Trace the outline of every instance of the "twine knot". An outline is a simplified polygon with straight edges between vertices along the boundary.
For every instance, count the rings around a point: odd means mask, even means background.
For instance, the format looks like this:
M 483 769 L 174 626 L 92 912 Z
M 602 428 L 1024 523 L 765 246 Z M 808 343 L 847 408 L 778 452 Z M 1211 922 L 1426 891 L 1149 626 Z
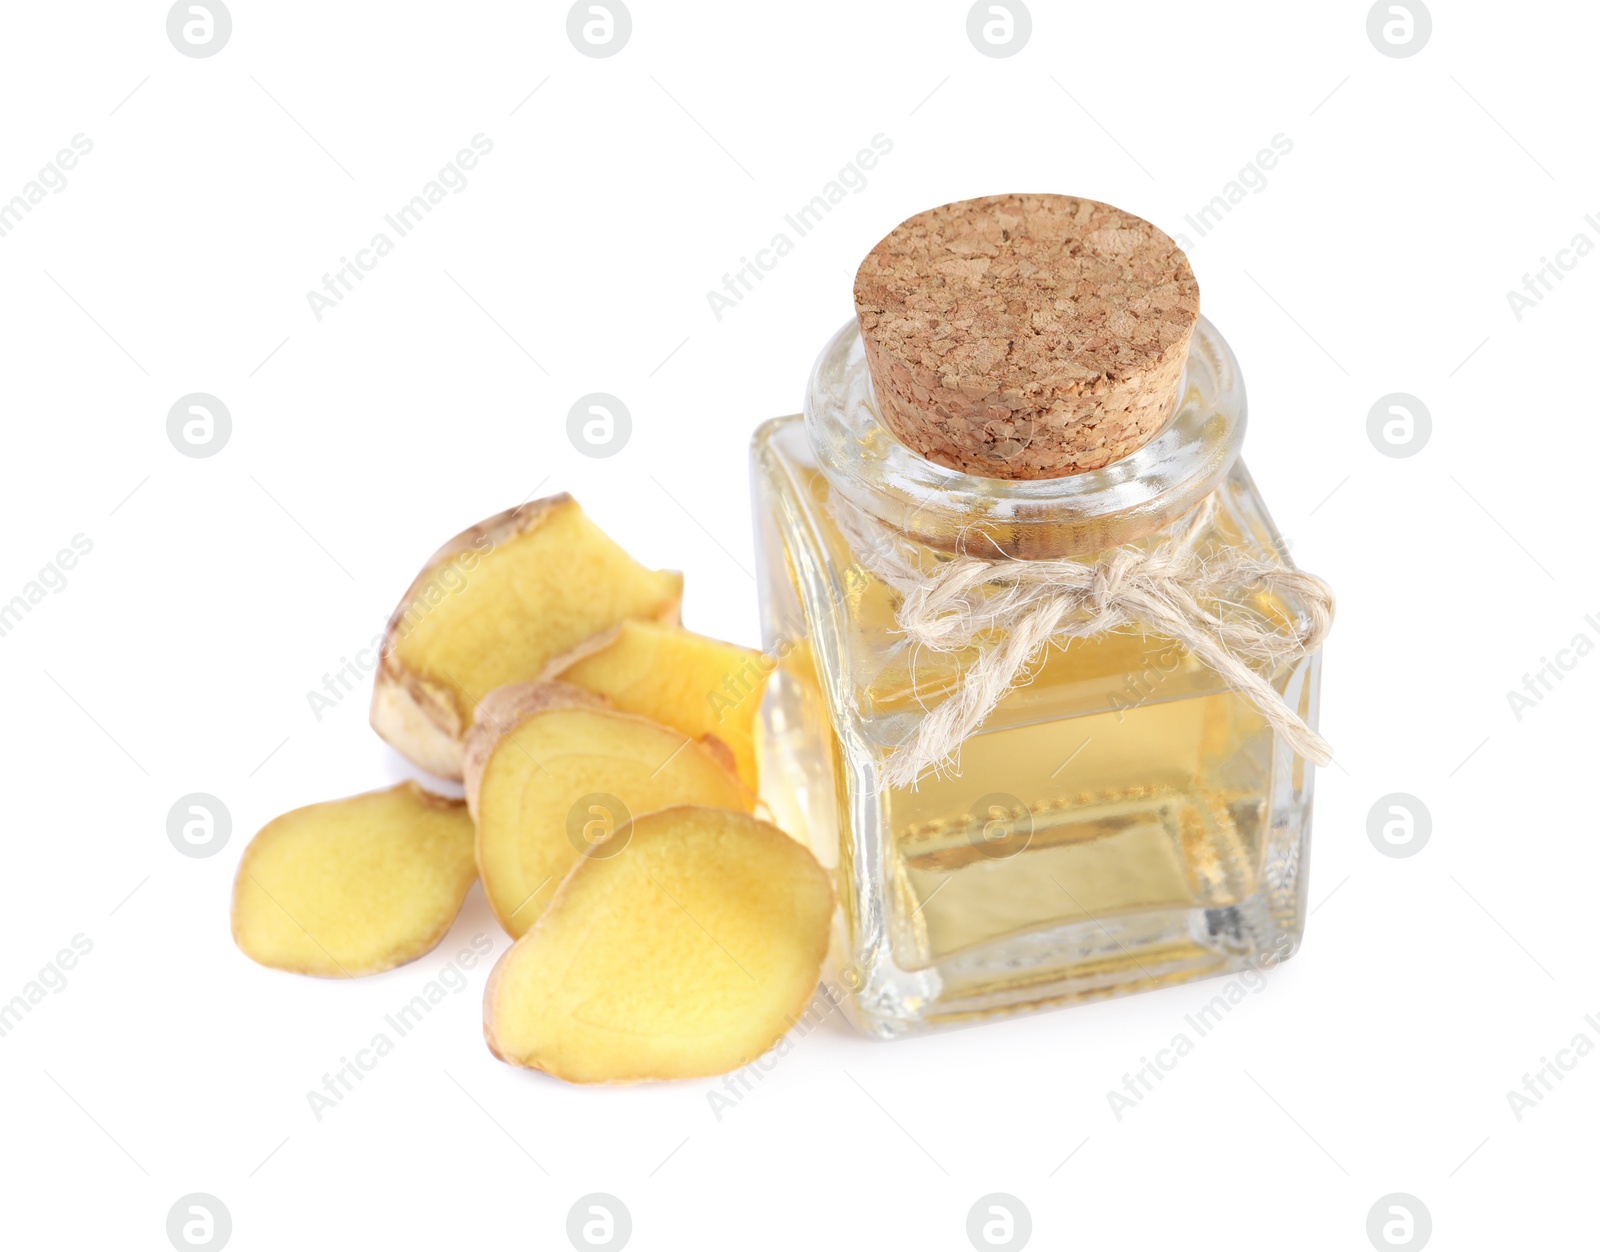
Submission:
M 940 653 L 977 649 L 956 690 L 925 716 L 911 737 L 892 751 L 885 766 L 885 783 L 899 787 L 914 785 L 925 771 L 950 769 L 962 743 L 979 728 L 1002 698 L 1026 680 L 1031 666 L 1047 647 L 1133 625 L 1174 639 L 1250 702 L 1294 751 L 1320 766 L 1332 760 L 1331 748 L 1281 696 L 1262 673 L 1315 652 L 1332 626 L 1335 602 L 1332 590 L 1318 577 L 1232 548 L 1207 558 L 1195 551 L 1219 507 L 1215 492 L 1198 505 L 1180 532 L 1152 549 L 1121 546 L 1091 562 L 1068 558 L 1033 560 L 965 555 L 933 562 L 920 547 L 833 495 L 833 516 L 861 564 L 902 598 L 895 623 L 911 643 Z M 1223 615 L 1217 610 L 1259 593 L 1289 596 L 1301 611 L 1299 620 L 1282 621 L 1252 610 Z
M 1117 601 L 1127 578 L 1139 563 L 1139 553 L 1126 549 L 1117 549 L 1110 560 L 1096 563 L 1088 598 L 1091 605 L 1098 612 L 1104 612 Z

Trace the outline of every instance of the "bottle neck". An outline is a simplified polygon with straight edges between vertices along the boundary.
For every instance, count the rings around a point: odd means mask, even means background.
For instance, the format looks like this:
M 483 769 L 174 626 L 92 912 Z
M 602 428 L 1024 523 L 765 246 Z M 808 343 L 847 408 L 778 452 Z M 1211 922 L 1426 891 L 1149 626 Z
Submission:
M 1225 479 L 1238 455 L 1245 429 L 1245 393 L 1235 358 L 1215 328 L 1203 316 L 1195 329 L 1175 409 L 1161 430 L 1139 449 L 1101 469 L 1053 479 L 1007 480 L 971 475 L 937 465 L 903 445 L 880 421 L 858 326 L 854 318 L 828 341 L 812 371 L 805 400 L 804 421 L 818 462 L 835 493 L 868 516 L 933 549 L 977 556 L 1034 559 L 1087 555 L 1147 537 L 1186 516 Z

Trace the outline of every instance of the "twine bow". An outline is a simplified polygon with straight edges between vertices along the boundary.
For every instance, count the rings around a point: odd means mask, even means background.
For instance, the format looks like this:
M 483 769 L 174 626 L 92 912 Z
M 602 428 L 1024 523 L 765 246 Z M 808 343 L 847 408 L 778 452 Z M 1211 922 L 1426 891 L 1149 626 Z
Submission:
M 908 540 L 872 520 L 834 494 L 833 516 L 862 564 L 902 598 L 896 624 L 913 644 L 943 653 L 978 647 L 955 692 L 924 717 L 913 736 L 890 753 L 884 775 L 888 786 L 912 786 L 927 769 L 948 769 L 962 743 L 980 727 L 1005 694 L 1025 681 L 1030 666 L 1046 647 L 1132 625 L 1173 638 L 1253 705 L 1296 753 L 1321 766 L 1331 761 L 1331 747 L 1284 700 L 1251 661 L 1267 671 L 1317 650 L 1332 625 L 1335 603 L 1332 590 L 1318 577 L 1232 549 L 1204 558 L 1194 549 L 1218 508 L 1215 493 L 1198 506 L 1180 533 L 1151 550 L 1120 546 L 1091 563 L 1068 558 L 1035 560 L 963 555 L 935 564 Z M 1304 611 L 1303 623 L 1280 626 L 1252 612 L 1222 616 L 1215 609 L 1262 591 L 1290 595 Z

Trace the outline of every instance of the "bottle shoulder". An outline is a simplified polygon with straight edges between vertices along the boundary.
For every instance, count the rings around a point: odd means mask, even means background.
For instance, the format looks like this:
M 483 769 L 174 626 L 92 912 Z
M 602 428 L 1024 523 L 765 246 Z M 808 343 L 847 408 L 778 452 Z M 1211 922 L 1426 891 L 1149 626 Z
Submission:
M 800 417 L 767 421 L 756 431 L 752 451 L 757 514 L 764 541 L 761 545 L 763 596 L 791 596 L 802 620 L 783 633 L 804 632 L 831 704 L 873 743 L 899 743 L 919 719 L 955 691 L 989 637 L 953 652 L 918 648 L 907 639 L 897 620 L 903 598 L 870 571 L 840 526 L 835 510 L 842 508 L 816 459 Z M 1158 674 L 1161 699 L 1207 694 L 1224 688 L 1221 678 L 1168 637 L 1131 625 L 1048 647 L 1033 666 L 1029 680 L 1008 694 L 995 711 L 997 725 L 1101 711 L 1136 685 Z M 1232 554 L 1286 567 L 1290 565 L 1269 512 L 1243 462 L 1236 462 L 1216 492 L 1216 504 L 1193 545 L 1202 560 Z M 1262 594 L 1231 609 L 1293 622 L 1300 607 L 1279 596 Z M 1182 522 L 1145 537 L 1138 546 L 1154 548 L 1182 527 Z M 922 550 L 931 565 L 950 559 L 950 554 Z M 1089 563 L 1109 556 L 1109 550 L 1077 558 Z

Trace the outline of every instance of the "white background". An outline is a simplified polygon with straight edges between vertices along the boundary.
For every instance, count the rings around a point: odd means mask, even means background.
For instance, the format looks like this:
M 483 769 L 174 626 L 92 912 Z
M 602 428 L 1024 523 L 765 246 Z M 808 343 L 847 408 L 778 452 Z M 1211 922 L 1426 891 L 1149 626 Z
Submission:
M 160 3 L 8 4 L 0 33 L 0 201 L 20 192 L 79 133 L 94 149 L 0 241 L 5 477 L 0 602 L 22 591 L 77 533 L 94 549 L 0 644 L 7 768 L 0 1001 L 20 992 L 79 933 L 94 949 L 0 1044 L 6 1245 L 164 1249 L 167 1210 L 189 1191 L 216 1195 L 233 1214 L 232 1248 L 562 1248 L 572 1202 L 598 1190 L 626 1202 L 636 1248 L 967 1247 L 966 1213 L 980 1195 L 1005 1191 L 1031 1211 L 1034 1247 L 1363 1248 L 1373 1201 L 1400 1190 L 1427 1204 L 1438 1248 L 1569 1245 L 1590 1239 L 1600 1060 L 1589 1056 L 1519 1122 L 1505 1096 L 1600 1013 L 1594 964 L 1596 656 L 1518 720 L 1505 696 L 1600 613 L 1592 533 L 1597 441 L 1592 367 L 1600 257 L 1589 256 L 1519 321 L 1505 295 L 1600 213 L 1593 130 L 1593 6 L 1434 3 L 1432 40 L 1406 60 L 1373 49 L 1363 3 L 1034 4 L 1031 42 L 1006 60 L 974 51 L 962 3 L 634 4 L 631 42 L 609 60 L 578 55 L 557 2 L 439 5 L 234 1 L 230 43 L 206 60 L 174 51 Z M 718 1121 L 702 1083 L 610 1090 L 575 1089 L 495 1062 L 478 1033 L 483 968 L 319 1123 L 305 1097 L 478 932 L 500 936 L 477 888 L 446 943 L 414 965 L 352 985 L 270 973 L 240 956 L 227 934 L 231 874 L 251 833 L 286 808 L 384 785 L 407 769 L 366 727 L 365 689 L 316 719 L 305 694 L 371 639 L 426 554 L 465 525 L 535 493 L 567 490 L 641 561 L 687 572 L 686 624 L 725 638 L 757 641 L 746 444 L 757 421 L 796 410 L 814 353 L 846 317 L 858 258 L 904 216 L 958 197 L 1015 190 L 1072 192 L 1116 203 L 1190 239 L 1206 311 L 1239 352 L 1251 395 L 1248 461 L 1299 561 L 1337 586 L 1342 612 L 1326 657 L 1323 726 L 1339 758 L 1319 779 L 1306 946 L 1120 1121 L 1106 1097 L 1218 989 L 1206 984 L 887 1045 L 819 1029 Z M 449 199 L 318 322 L 305 297 L 479 132 L 495 146 Z M 881 132 L 894 150 L 751 294 L 718 321 L 705 296 Z M 593 460 L 567 441 L 567 408 L 593 390 L 624 399 L 635 429 L 620 455 Z M 1390 391 L 1417 395 L 1433 414 L 1432 438 L 1415 457 L 1381 456 L 1366 436 L 1368 409 Z M 1416 795 L 1432 814 L 1432 841 L 1407 860 L 1382 856 L 1367 839 L 1367 811 L 1390 791 Z M 232 439 L 209 460 L 179 456 L 164 429 L 174 400 L 202 390 L 231 409 Z M 234 832 L 219 856 L 186 859 L 166 839 L 168 808 L 196 790 L 225 802 Z M 1280 133 L 1293 151 L 1203 240 L 1184 223 Z

